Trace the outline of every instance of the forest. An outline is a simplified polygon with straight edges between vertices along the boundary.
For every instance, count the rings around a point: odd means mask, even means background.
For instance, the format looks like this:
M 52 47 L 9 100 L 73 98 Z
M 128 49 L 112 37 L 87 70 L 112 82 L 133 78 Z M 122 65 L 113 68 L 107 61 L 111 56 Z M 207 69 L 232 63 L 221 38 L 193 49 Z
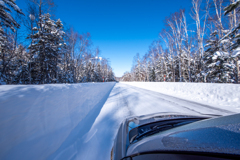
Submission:
M 133 65 L 130 72 L 125 72 L 121 80 L 124 81 L 128 81 L 173 82 L 197 82 L 220 83 L 239 83 L 239 68 L 240 46 L 240 35 L 239 31 L 240 27 L 240 0 L 190 0 L 185 3 L 191 3 L 191 8 L 182 9 L 166 17 L 164 21 L 165 26 L 159 34 L 158 39 L 153 41 L 145 55 L 141 56 L 137 53 L 133 60 Z
M 0 80 L 0 84 L 39 84 L 62 83 L 100 82 L 115 81 L 115 77 L 109 61 L 107 58 L 100 57 L 100 49 L 93 46 L 90 33 L 79 33 L 70 25 L 64 24 L 60 19 L 56 17 L 55 12 L 57 8 L 53 0 L 26 0 L 27 6 L 26 12 L 18 7 L 16 0 L 0 0 Z

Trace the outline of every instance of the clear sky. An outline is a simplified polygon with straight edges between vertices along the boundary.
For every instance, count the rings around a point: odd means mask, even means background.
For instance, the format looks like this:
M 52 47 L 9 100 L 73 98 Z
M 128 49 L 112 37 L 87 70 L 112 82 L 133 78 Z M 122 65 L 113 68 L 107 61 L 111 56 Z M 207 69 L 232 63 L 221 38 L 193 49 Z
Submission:
M 164 26 L 163 21 L 166 17 L 182 8 L 188 8 L 192 5 L 190 0 L 54 0 L 58 7 L 56 11 L 56 18 L 60 18 L 64 22 L 74 27 L 79 33 L 90 32 L 91 34 L 93 43 L 95 47 L 99 46 L 101 52 L 100 55 L 106 58 L 109 58 L 112 67 L 116 76 L 118 77 L 122 76 L 125 71 L 130 71 L 131 69 L 133 57 L 138 53 L 143 56 L 148 50 L 148 48 L 152 41 L 158 38 L 158 34 Z M 25 0 L 16 0 L 17 5 L 24 11 L 26 9 Z

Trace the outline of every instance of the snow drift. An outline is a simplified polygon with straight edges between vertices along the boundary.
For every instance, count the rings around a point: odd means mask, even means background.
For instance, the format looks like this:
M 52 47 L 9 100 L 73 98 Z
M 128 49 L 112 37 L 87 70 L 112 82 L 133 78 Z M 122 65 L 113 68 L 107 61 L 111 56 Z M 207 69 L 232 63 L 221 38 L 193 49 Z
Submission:
M 0 155 L 0 159 L 54 159 L 61 151 L 62 147 L 72 141 L 77 141 L 80 135 L 84 135 L 86 131 L 88 131 L 91 126 L 87 126 L 89 121 L 94 121 L 108 97 L 115 83 L 87 83 L 83 84 L 62 84 L 40 85 L 10 85 L 0 86 Z
M 203 104 L 206 104 L 221 108 L 225 108 L 228 107 L 230 111 L 240 112 L 240 85 L 236 84 L 228 84 L 206 83 L 192 83 L 176 82 L 178 83 L 170 82 L 120 82 L 122 83 L 141 88 L 157 92 L 176 97 L 193 101 L 199 102 Z

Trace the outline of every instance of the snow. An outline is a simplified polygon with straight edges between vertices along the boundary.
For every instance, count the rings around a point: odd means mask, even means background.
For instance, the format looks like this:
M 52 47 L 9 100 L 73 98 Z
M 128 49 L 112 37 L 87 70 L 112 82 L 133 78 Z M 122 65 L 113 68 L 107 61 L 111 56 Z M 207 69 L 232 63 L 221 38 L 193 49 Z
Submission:
M 110 159 L 110 154 L 117 131 L 121 122 L 126 118 L 130 116 L 137 116 L 155 113 L 158 112 L 176 112 L 194 114 L 223 114 L 223 115 L 232 113 L 225 110 L 216 110 L 211 108 L 205 107 L 201 107 L 201 105 L 184 101 L 160 94 L 156 92 L 140 89 L 142 88 L 133 87 L 133 85 L 128 85 L 124 83 L 117 83 L 110 94 L 108 99 L 93 124 L 91 128 L 82 139 L 79 139 L 78 150 L 73 157 L 77 159 L 83 159 L 94 160 L 98 159 L 103 160 Z M 68 153 L 73 152 L 69 150 L 71 150 L 69 144 Z
M 210 105 L 222 108 L 227 108 L 231 110 L 236 112 L 240 112 L 240 85 L 236 84 L 228 84 L 206 83 L 188 83 L 180 82 L 176 83 L 172 82 L 122 82 L 122 83 L 149 90 L 184 99 L 202 103 L 205 104 L 210 104 Z
M 69 135 L 73 134 L 74 130 L 82 130 L 84 125 L 83 121 L 88 115 L 102 107 L 115 83 L 89 83 L 85 84 L 67 84 L 37 85 L 8 85 L 0 86 L 0 134 L 0 159 L 47 159 L 51 154 L 56 153 L 61 146 L 66 143 L 66 139 L 70 141 L 75 141 L 75 139 L 68 139 Z
M 233 56 L 231 57 L 236 57 L 240 55 L 240 47 L 239 47 L 235 49 L 233 53 Z
M 219 42 L 221 43 L 219 44 L 230 43 L 230 40 L 229 39 L 225 39 Z
M 215 52 L 212 58 L 214 60 L 215 60 L 220 56 L 228 56 L 228 53 L 226 52 L 220 51 L 216 51 L 218 52 Z
M 226 34 L 230 31 L 228 30 L 222 30 L 223 33 Z
M 150 114 L 158 112 L 176 112 L 192 114 L 218 114 L 223 115 L 232 114 L 239 111 L 239 99 L 240 89 L 237 85 L 180 83 L 151 83 L 133 82 L 131 83 L 93 83 L 71 84 L 31 85 L 10 85 L 0 86 L 0 151 L 0 159 L 72 159 L 103 160 L 110 159 L 110 154 L 114 139 L 120 124 L 127 117 L 132 116 Z M 203 105 L 194 101 L 205 103 L 212 101 L 212 104 L 218 104 L 223 103 L 222 107 L 207 105 Z M 234 107 L 225 104 L 225 100 L 215 102 L 222 99 L 231 100 L 226 104 L 234 104 Z M 184 100 L 174 97 L 180 97 L 187 100 Z M 170 95 L 160 94 L 165 92 Z M 188 89 L 192 91 L 185 91 Z M 220 96 L 225 95 L 225 97 Z
M 4 8 L 6 8 L 5 3 L 1 0 L 0 1 L 0 5 Z

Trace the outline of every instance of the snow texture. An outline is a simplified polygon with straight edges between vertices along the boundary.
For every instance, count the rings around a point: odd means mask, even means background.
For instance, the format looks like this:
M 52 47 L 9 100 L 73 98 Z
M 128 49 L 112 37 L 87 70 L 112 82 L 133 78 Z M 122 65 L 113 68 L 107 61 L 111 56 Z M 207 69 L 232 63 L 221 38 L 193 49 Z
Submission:
M 79 143 L 72 144 L 72 146 L 77 146 L 78 150 L 73 157 L 80 160 L 84 159 L 91 160 L 106 160 L 110 159 L 110 154 L 113 144 L 116 135 L 119 128 L 120 123 L 126 118 L 130 116 L 137 116 L 155 113 L 160 112 L 172 112 L 187 113 L 192 115 L 197 114 L 218 114 L 222 115 L 233 114 L 233 112 L 222 109 L 212 107 L 195 103 L 190 102 L 176 98 L 167 96 L 159 93 L 148 90 L 143 89 L 122 83 L 117 83 L 110 94 L 108 99 L 94 122 L 91 127 L 90 131 L 81 139 L 79 139 Z M 72 149 L 69 144 L 68 153 L 73 153 Z
M 76 134 L 74 138 L 75 131 L 85 133 L 85 127 L 87 124 L 86 119 L 90 114 L 93 115 L 98 112 L 105 102 L 115 83 L 87 83 L 83 84 L 67 84 L 59 85 L 61 84 L 49 85 L 10 85 L 0 86 L 0 147 L 0 159 L 52 159 L 50 155 L 57 152 L 61 152 L 61 146 L 71 141 L 75 141 L 79 138 L 81 138 L 81 133 L 78 138 Z M 90 121 L 95 119 L 91 117 Z
M 206 104 L 214 106 L 221 108 L 226 108 L 226 107 L 231 110 L 236 112 L 240 112 L 240 85 L 236 84 L 232 84 L 200 83 L 188 83 L 180 82 L 176 83 L 172 82 L 122 82 L 122 83 L 149 90 L 180 98 L 189 100 Z
M 240 55 L 240 47 L 239 47 L 235 49 L 233 53 L 233 56 L 231 57 L 236 57 Z
M 126 118 L 130 116 L 136 116 L 161 112 L 176 112 L 192 114 L 215 114 L 226 115 L 235 113 L 235 110 L 240 111 L 236 108 L 227 106 L 220 108 L 180 99 L 174 97 L 159 93 L 159 89 L 162 92 L 169 90 L 167 94 L 178 95 L 174 94 L 178 89 L 180 94 L 186 94 L 185 99 L 191 99 L 189 92 L 195 96 L 202 91 L 198 97 L 206 98 L 197 101 L 211 101 L 215 102 L 214 95 L 218 96 L 225 95 L 225 98 L 233 99 L 236 91 L 239 98 L 239 87 L 234 88 L 229 85 L 223 85 L 207 84 L 204 88 L 205 84 L 175 83 L 83 83 L 81 84 L 29 85 L 12 85 L 0 86 L 0 151 L 0 159 L 54 159 L 105 160 L 110 159 L 110 154 L 120 123 Z M 203 91 L 211 91 L 207 87 L 212 89 L 213 93 L 209 96 Z M 197 87 L 204 87 L 203 90 L 196 91 Z M 223 93 L 217 93 L 217 88 L 220 88 Z M 187 89 L 194 89 L 196 93 L 192 91 L 186 92 Z M 239 99 L 235 99 L 235 105 L 239 103 Z M 190 86 L 198 85 L 195 88 Z M 175 90 L 171 91 L 174 87 L 175 85 Z

